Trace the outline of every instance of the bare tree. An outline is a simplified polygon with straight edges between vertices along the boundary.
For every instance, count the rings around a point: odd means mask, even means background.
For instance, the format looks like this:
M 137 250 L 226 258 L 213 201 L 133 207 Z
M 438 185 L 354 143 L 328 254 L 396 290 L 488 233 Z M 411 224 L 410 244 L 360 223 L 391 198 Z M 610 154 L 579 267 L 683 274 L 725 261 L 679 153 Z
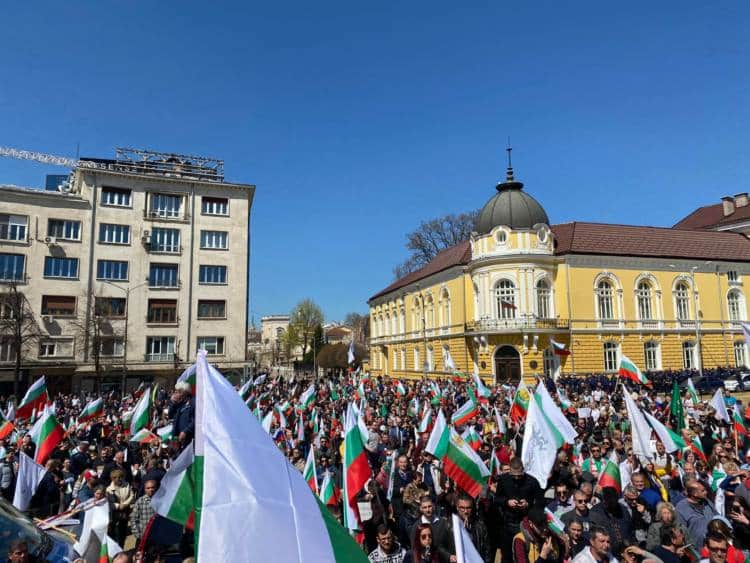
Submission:
M 407 235 L 407 249 L 411 251 L 410 257 L 404 262 L 396 266 L 393 271 L 395 278 L 397 279 L 422 267 L 428 263 L 441 251 L 469 239 L 471 232 L 475 230 L 480 210 L 470 212 L 459 214 L 450 214 L 427 221 L 423 221 L 417 229 Z
M 284 332 L 279 337 L 278 343 L 280 344 L 281 351 L 288 362 L 293 355 L 294 350 L 300 343 L 300 333 L 295 325 L 290 324 Z
M 112 309 L 112 300 L 105 298 L 92 297 L 87 301 L 91 304 L 89 314 L 84 310 L 81 315 L 70 321 L 76 332 L 76 337 L 82 347 L 88 346 L 87 356 L 93 361 L 97 385 L 103 372 L 103 360 L 110 357 L 116 356 L 117 340 L 122 338 L 122 332 L 114 327 L 113 321 L 122 319 L 122 314 Z M 123 347 L 127 344 L 122 340 Z
M 369 335 L 369 315 L 352 312 L 346 315 L 344 322 L 344 324 L 352 328 L 352 338 L 355 343 L 365 343 Z
M 14 394 L 18 397 L 21 371 L 22 366 L 27 356 L 42 336 L 42 332 L 25 295 L 19 290 L 17 282 L 10 281 L 3 284 L 4 289 L 0 295 L 0 337 L 10 346 L 14 359 Z
M 290 317 L 290 324 L 295 326 L 299 334 L 303 347 L 302 353 L 303 357 L 307 353 L 308 345 L 310 344 L 317 326 L 323 324 L 324 318 L 321 308 L 315 302 L 308 298 L 299 302 L 292 311 Z

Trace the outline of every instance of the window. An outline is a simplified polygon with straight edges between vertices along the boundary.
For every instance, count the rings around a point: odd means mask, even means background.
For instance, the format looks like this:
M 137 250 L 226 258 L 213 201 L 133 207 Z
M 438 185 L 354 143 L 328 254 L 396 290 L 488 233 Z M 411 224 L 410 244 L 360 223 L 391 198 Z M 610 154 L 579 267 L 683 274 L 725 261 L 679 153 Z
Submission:
M 222 319 L 226 318 L 226 302 L 223 300 L 198 300 L 197 317 L 200 319 Z
M 16 356 L 15 351 L 15 345 L 13 339 L 10 337 L 0 337 L 0 362 L 10 362 L 15 361 Z
M 742 294 L 737 290 L 732 290 L 727 294 L 727 299 L 729 318 L 730 321 L 743 321 L 745 316 L 744 311 L 744 300 Z
M 423 368 L 422 367 L 420 363 L 420 355 L 419 351 L 416 347 L 413 351 L 413 363 L 414 369 L 415 371 L 419 371 Z
M 63 278 L 74 279 L 78 277 L 78 258 L 61 258 L 47 256 L 49 257 L 45 257 L 44 268 L 44 278 Z
M 746 353 L 746 346 L 745 342 L 739 341 L 733 344 L 735 363 L 736 367 L 741 368 L 747 366 Z
M 177 300 L 163 299 L 149 299 L 148 303 L 147 322 L 151 323 L 166 324 L 173 324 L 177 323 Z
M 50 296 L 44 295 L 42 298 L 42 308 L 41 315 L 60 316 L 74 316 L 76 311 L 76 298 L 71 296 Z
M 150 251 L 154 252 L 173 253 L 180 253 L 180 229 L 157 228 L 153 228 L 151 234 Z
M 202 249 L 228 249 L 228 233 L 224 231 L 201 230 L 200 237 L 200 244 Z
M 124 261 L 102 260 L 97 260 L 97 279 L 102 280 L 111 280 L 128 281 L 128 262 Z
M 200 349 L 206 350 L 207 355 L 224 355 L 224 337 L 197 337 L 197 348 Z
M 403 348 L 400 352 L 401 360 L 401 367 L 402 371 L 407 369 L 406 362 L 406 352 Z
M 642 280 L 637 287 L 637 303 L 639 319 L 644 320 L 653 320 L 652 295 L 652 289 L 650 284 Z
M 56 354 L 56 344 L 52 342 L 46 342 L 40 344 L 39 355 L 40 358 L 47 357 L 54 357 Z
M 543 355 L 543 369 L 545 377 L 550 377 L 554 378 L 558 375 L 559 367 L 559 358 L 551 347 L 549 347 L 544 350 Z
M 119 337 L 106 337 L 101 339 L 100 348 L 100 356 L 109 357 L 124 357 L 124 340 Z
M 737 271 L 735 270 L 728 270 L 727 273 L 727 280 L 730 282 L 735 283 L 739 282 L 739 275 Z
M 24 279 L 25 265 L 25 255 L 0 253 L 0 280 L 7 281 L 21 281 Z
M 515 293 L 515 285 L 511 280 L 503 279 L 496 285 L 495 294 L 496 292 L 497 314 L 498 318 L 503 319 L 514 319 L 516 316 Z
M 428 295 L 426 299 L 425 310 L 425 329 L 431 329 L 435 326 L 434 319 L 434 302 L 432 296 Z
M 384 330 L 383 334 L 385 335 L 389 334 L 390 326 L 390 316 L 387 312 L 384 319 Z
M 39 358 L 64 357 L 73 357 L 73 342 L 70 340 L 48 340 L 40 342 L 39 347 Z
M 615 342 L 605 342 L 603 346 L 604 354 L 604 363 L 605 371 L 611 372 L 618 370 L 619 358 L 619 345 Z
M 178 264 L 151 264 L 149 272 L 149 287 L 179 287 L 178 272 Z
M 229 201 L 227 198 L 207 197 L 203 196 L 202 199 L 202 213 L 206 215 L 216 215 L 227 216 L 229 213 L 228 209 L 229 205 Z
M 549 283 L 543 279 L 537 282 L 536 287 L 537 309 L 537 316 L 543 319 L 552 318 L 550 302 L 551 294 Z
M 685 321 L 690 319 L 690 291 L 686 282 L 679 282 L 675 287 L 674 295 L 675 301 L 675 313 L 678 321 Z
M 126 298 L 96 297 L 95 302 L 95 315 L 103 317 L 115 318 L 120 317 L 124 317 L 126 312 Z
M 507 241 L 507 232 L 503 230 L 500 230 L 496 232 L 495 237 L 497 244 L 502 245 L 504 245 Z
M 398 351 L 394 350 L 392 352 L 392 368 L 395 372 L 398 368 Z
M 159 337 L 148 337 L 146 340 L 146 361 L 157 362 L 165 362 L 174 360 L 175 348 L 175 337 L 171 336 L 163 336 Z
M 182 206 L 183 196 L 177 195 L 154 193 L 150 195 L 150 217 L 169 218 L 180 218 L 182 215 Z
M 597 286 L 597 307 L 599 319 L 604 320 L 610 320 L 614 319 L 613 296 L 613 289 L 611 283 L 606 280 L 601 280 Z
M 19 215 L 4 214 L 0 214 L 0 240 L 15 241 L 25 241 L 27 237 L 27 231 L 28 217 Z
M 433 371 L 434 367 L 434 354 L 432 346 L 428 346 L 427 349 L 427 354 L 426 365 L 427 371 Z
M 99 225 L 99 242 L 109 244 L 120 244 L 125 245 L 130 244 L 130 225 L 124 225 L 103 223 Z
M 81 222 L 79 221 L 56 219 L 49 219 L 48 221 L 47 236 L 54 237 L 59 240 L 71 240 L 76 241 L 80 240 L 80 234 Z
M 451 303 L 450 296 L 447 290 L 443 290 L 441 297 L 442 298 L 441 309 L 441 325 L 446 328 L 450 327 L 451 323 Z
M 695 356 L 695 343 L 691 341 L 686 341 L 682 343 L 683 365 L 684 369 L 694 369 L 696 365 Z
M 104 187 L 106 188 L 102 188 L 101 197 L 101 205 L 123 207 L 131 207 L 132 203 L 131 194 L 131 190 L 118 188 Z
M 227 267 L 225 266 L 201 265 L 199 269 L 199 284 L 227 284 Z
M 660 370 L 659 346 L 658 342 L 653 341 L 649 341 L 644 344 L 644 350 L 645 366 L 646 370 Z

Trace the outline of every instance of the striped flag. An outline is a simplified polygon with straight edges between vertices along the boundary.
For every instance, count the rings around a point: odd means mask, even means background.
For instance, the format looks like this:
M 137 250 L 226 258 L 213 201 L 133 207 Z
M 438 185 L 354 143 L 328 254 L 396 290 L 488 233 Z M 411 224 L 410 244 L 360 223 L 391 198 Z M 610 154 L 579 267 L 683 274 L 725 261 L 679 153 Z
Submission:
M 317 495 L 319 494 L 314 452 L 314 448 L 310 447 L 303 472 L 303 476 L 313 492 Z
M 453 428 L 449 428 L 449 438 L 447 450 L 443 460 L 443 469 L 446 475 L 452 479 L 458 487 L 474 498 L 478 496 L 486 485 L 490 474 L 489 470 L 483 461 L 469 445 L 456 432 Z
M 548 508 L 546 506 L 544 510 L 548 528 L 558 537 L 562 539 L 565 534 L 565 526 L 561 520 L 552 512 Z
M 515 393 L 513 402 L 509 413 L 509 417 L 511 421 L 517 424 L 524 418 L 526 417 L 529 405 L 530 393 L 524 382 L 522 380 L 519 384 Z
M 41 415 L 29 432 L 32 440 L 36 447 L 35 457 L 34 461 L 43 466 L 49 458 L 55 448 L 64 439 L 64 430 L 57 420 L 54 414 L 49 410 L 45 408 Z
M 469 399 L 457 410 L 453 413 L 451 421 L 453 425 L 459 426 L 467 423 L 477 415 L 479 411 L 476 401 L 472 393 L 470 393 Z
M 34 411 L 41 411 L 48 401 L 48 395 L 44 375 L 34 382 L 34 384 L 28 389 L 21 402 L 16 409 L 15 418 L 18 420 L 27 419 L 31 417 Z
M 147 391 L 142 394 L 134 410 L 130 425 L 130 435 L 137 435 L 138 431 L 149 426 L 150 420 L 151 394 Z
M 568 356 L 571 352 L 566 348 L 565 344 L 555 341 L 551 336 L 549 340 L 553 350 L 553 354 L 560 356 Z
M 473 382 L 477 390 L 477 396 L 480 402 L 487 403 L 491 395 L 491 391 L 485 386 L 478 374 L 475 371 L 472 375 Z
M 350 402 L 346 415 L 344 432 L 343 455 L 344 523 L 347 529 L 351 531 L 361 529 L 357 504 L 357 496 L 364 488 L 367 480 L 371 478 L 372 474 L 365 450 L 358 417 L 355 413 Z
M 636 383 L 642 384 L 648 387 L 652 385 L 634 362 L 633 362 L 622 353 L 618 370 L 619 375 Z
M 616 489 L 618 495 L 622 494 L 622 489 L 620 472 L 618 464 L 611 459 L 608 459 L 606 464 L 599 477 L 598 482 L 598 486 L 602 488 L 609 487 Z
M 151 504 L 156 513 L 183 526 L 187 526 L 193 521 L 196 502 L 196 491 L 195 474 L 193 470 L 194 454 L 193 443 L 185 448 L 171 465 L 169 469 L 162 479 L 160 487 L 151 499 Z
M 149 444 L 157 440 L 158 436 L 151 432 L 147 429 L 143 428 L 130 438 L 129 442 L 134 442 L 140 444 Z
M 104 402 L 102 397 L 89 401 L 80 414 L 78 418 L 79 422 L 85 422 L 99 417 L 104 414 Z
M 303 393 L 300 398 L 300 402 L 303 408 L 307 408 L 314 402 L 315 398 L 315 386 L 313 382 Z
M 687 388 L 690 394 L 691 400 L 694 406 L 700 403 L 696 389 L 690 377 L 688 377 L 687 382 Z

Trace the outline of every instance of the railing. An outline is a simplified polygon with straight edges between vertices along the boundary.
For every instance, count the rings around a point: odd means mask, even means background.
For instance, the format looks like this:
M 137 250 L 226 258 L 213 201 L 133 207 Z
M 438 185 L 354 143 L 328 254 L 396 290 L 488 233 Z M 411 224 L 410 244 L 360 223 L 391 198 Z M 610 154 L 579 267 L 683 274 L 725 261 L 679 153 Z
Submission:
M 501 319 L 488 318 L 466 323 L 466 332 L 501 332 L 531 329 L 550 330 L 566 330 L 570 327 L 568 319 L 550 318 L 538 318 L 530 316 L 522 316 L 517 318 Z
M 143 359 L 147 362 L 170 362 L 174 361 L 175 357 L 175 353 L 164 353 L 160 354 L 145 354 Z

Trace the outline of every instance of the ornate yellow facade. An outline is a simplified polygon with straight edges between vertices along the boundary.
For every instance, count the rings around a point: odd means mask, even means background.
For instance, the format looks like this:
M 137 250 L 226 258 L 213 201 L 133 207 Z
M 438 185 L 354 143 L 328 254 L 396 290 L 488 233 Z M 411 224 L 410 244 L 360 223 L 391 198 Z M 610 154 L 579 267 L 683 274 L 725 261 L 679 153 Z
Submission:
M 743 234 L 574 222 L 550 226 L 543 208 L 513 178 L 510 169 L 507 181 L 497 186 L 498 193 L 486 204 L 480 216 L 478 231 L 467 241 L 440 253 L 429 265 L 393 283 L 369 299 L 371 330 L 369 367 L 372 374 L 403 378 L 450 375 L 450 361 L 462 372 L 476 371 L 487 381 L 531 380 L 538 374 L 615 372 L 623 353 L 643 370 L 678 370 L 743 365 L 749 358 L 740 323 L 748 318 L 744 282 L 750 275 L 750 241 Z M 551 339 L 566 346 L 570 356 L 554 355 Z

